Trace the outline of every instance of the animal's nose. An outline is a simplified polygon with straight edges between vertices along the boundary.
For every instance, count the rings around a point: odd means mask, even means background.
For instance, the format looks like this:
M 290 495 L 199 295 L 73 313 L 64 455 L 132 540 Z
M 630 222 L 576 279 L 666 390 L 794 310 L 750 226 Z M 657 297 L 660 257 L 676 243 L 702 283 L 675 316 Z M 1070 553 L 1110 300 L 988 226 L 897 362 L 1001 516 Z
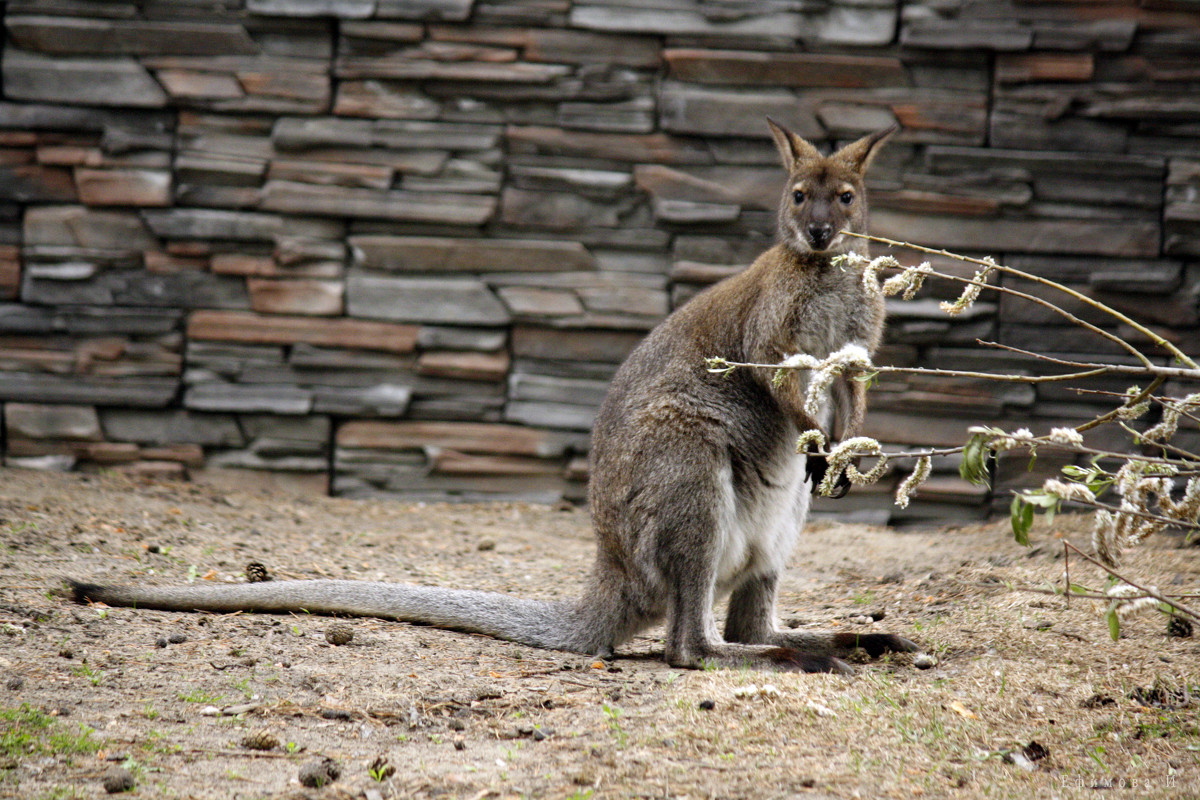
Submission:
M 819 248 L 828 242 L 832 237 L 833 230 L 831 225 L 827 224 L 814 224 L 808 226 L 808 233 L 813 245 Z

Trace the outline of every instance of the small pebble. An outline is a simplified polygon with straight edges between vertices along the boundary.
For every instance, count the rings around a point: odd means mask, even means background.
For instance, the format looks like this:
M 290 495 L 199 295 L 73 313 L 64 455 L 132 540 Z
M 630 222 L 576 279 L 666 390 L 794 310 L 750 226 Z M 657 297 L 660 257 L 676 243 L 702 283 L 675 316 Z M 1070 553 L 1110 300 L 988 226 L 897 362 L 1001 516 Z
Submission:
M 65 648 L 60 649 L 58 653 L 59 656 L 66 659 L 73 659 L 75 654 L 73 650 L 69 648 Z
M 13 691 L 21 689 L 25 682 L 23 677 L 17 675 L 13 675 L 8 677 L 5 683 L 6 688 Z
M 450 730 L 459 731 L 465 730 L 465 724 L 462 720 L 458 719 L 452 719 L 448 721 L 448 726 Z
M 120 767 L 113 767 L 106 771 L 102 779 L 102 784 L 106 792 L 110 794 L 120 793 L 129 791 L 134 788 L 136 781 L 134 775 L 127 769 Z
M 460 751 L 464 751 L 466 749 L 465 742 L 461 739 L 456 739 L 454 742 L 454 746 L 456 750 Z
M 166 648 L 168 645 L 168 641 L 166 637 L 158 637 L 155 641 L 156 647 L 161 648 Z
M 913 658 L 913 666 L 918 669 L 929 669 L 937 665 L 937 659 L 931 655 L 924 653 L 920 653 Z
M 325 632 L 325 639 L 331 644 L 337 646 L 345 645 L 351 642 L 354 636 L 354 631 L 350 626 L 341 624 L 330 625 Z
M 187 636 L 180 632 L 174 632 L 167 637 L 167 641 L 172 644 L 179 644 L 187 642 Z
M 478 542 L 477 547 L 478 551 L 493 551 L 496 547 L 496 541 L 492 539 L 484 539 Z
M 702 710 L 713 710 L 715 707 L 715 701 L 710 699 L 706 699 L 699 702 L 698 707 Z

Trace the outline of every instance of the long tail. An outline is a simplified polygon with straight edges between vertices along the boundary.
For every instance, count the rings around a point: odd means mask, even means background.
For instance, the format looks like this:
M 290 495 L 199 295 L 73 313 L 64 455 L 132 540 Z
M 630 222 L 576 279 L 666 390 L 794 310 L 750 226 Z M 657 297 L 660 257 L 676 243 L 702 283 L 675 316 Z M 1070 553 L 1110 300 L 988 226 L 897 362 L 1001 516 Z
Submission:
M 99 601 L 111 606 L 135 607 L 174 611 L 301 613 L 374 617 L 426 624 L 441 628 L 483 634 L 531 646 L 591 654 L 612 646 L 594 624 L 588 625 L 586 602 L 549 602 L 517 598 L 497 593 L 363 581 L 329 580 L 282 581 L 247 584 L 188 586 L 106 586 L 67 580 L 75 601 Z

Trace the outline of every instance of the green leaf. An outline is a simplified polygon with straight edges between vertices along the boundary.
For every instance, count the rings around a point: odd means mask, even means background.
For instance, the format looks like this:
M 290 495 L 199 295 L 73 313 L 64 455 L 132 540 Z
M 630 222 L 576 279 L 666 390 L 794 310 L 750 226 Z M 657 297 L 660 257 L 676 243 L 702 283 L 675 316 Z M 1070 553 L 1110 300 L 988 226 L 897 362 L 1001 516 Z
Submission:
M 1091 590 L 1087 587 L 1080 584 L 1071 583 L 1069 587 L 1070 591 L 1077 594 L 1086 594 L 1091 593 Z
M 1015 540 L 1023 546 L 1029 546 L 1029 532 L 1032 526 L 1034 515 L 1034 507 L 1025 503 L 1021 495 L 1015 495 L 1011 507 L 1011 522 Z
M 1116 611 L 1117 604 L 1110 604 L 1110 608 L 1106 616 L 1110 635 L 1114 641 L 1119 640 L 1120 630 L 1120 619 Z

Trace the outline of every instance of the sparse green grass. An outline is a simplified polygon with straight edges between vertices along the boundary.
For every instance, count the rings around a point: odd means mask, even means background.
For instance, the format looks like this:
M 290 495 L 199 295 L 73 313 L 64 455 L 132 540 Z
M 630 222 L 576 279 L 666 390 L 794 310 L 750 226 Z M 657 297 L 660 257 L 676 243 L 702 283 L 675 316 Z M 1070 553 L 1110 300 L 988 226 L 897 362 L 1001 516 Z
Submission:
M 185 702 L 215 704 L 223 699 L 225 695 L 212 694 L 202 689 L 196 689 L 188 693 L 178 693 L 179 699 Z
M 96 752 L 100 747 L 100 743 L 92 738 L 94 730 L 80 723 L 73 726 L 61 723 L 53 717 L 25 703 L 18 708 L 0 709 L 0 755 L 12 759 L 30 755 L 66 756 Z

